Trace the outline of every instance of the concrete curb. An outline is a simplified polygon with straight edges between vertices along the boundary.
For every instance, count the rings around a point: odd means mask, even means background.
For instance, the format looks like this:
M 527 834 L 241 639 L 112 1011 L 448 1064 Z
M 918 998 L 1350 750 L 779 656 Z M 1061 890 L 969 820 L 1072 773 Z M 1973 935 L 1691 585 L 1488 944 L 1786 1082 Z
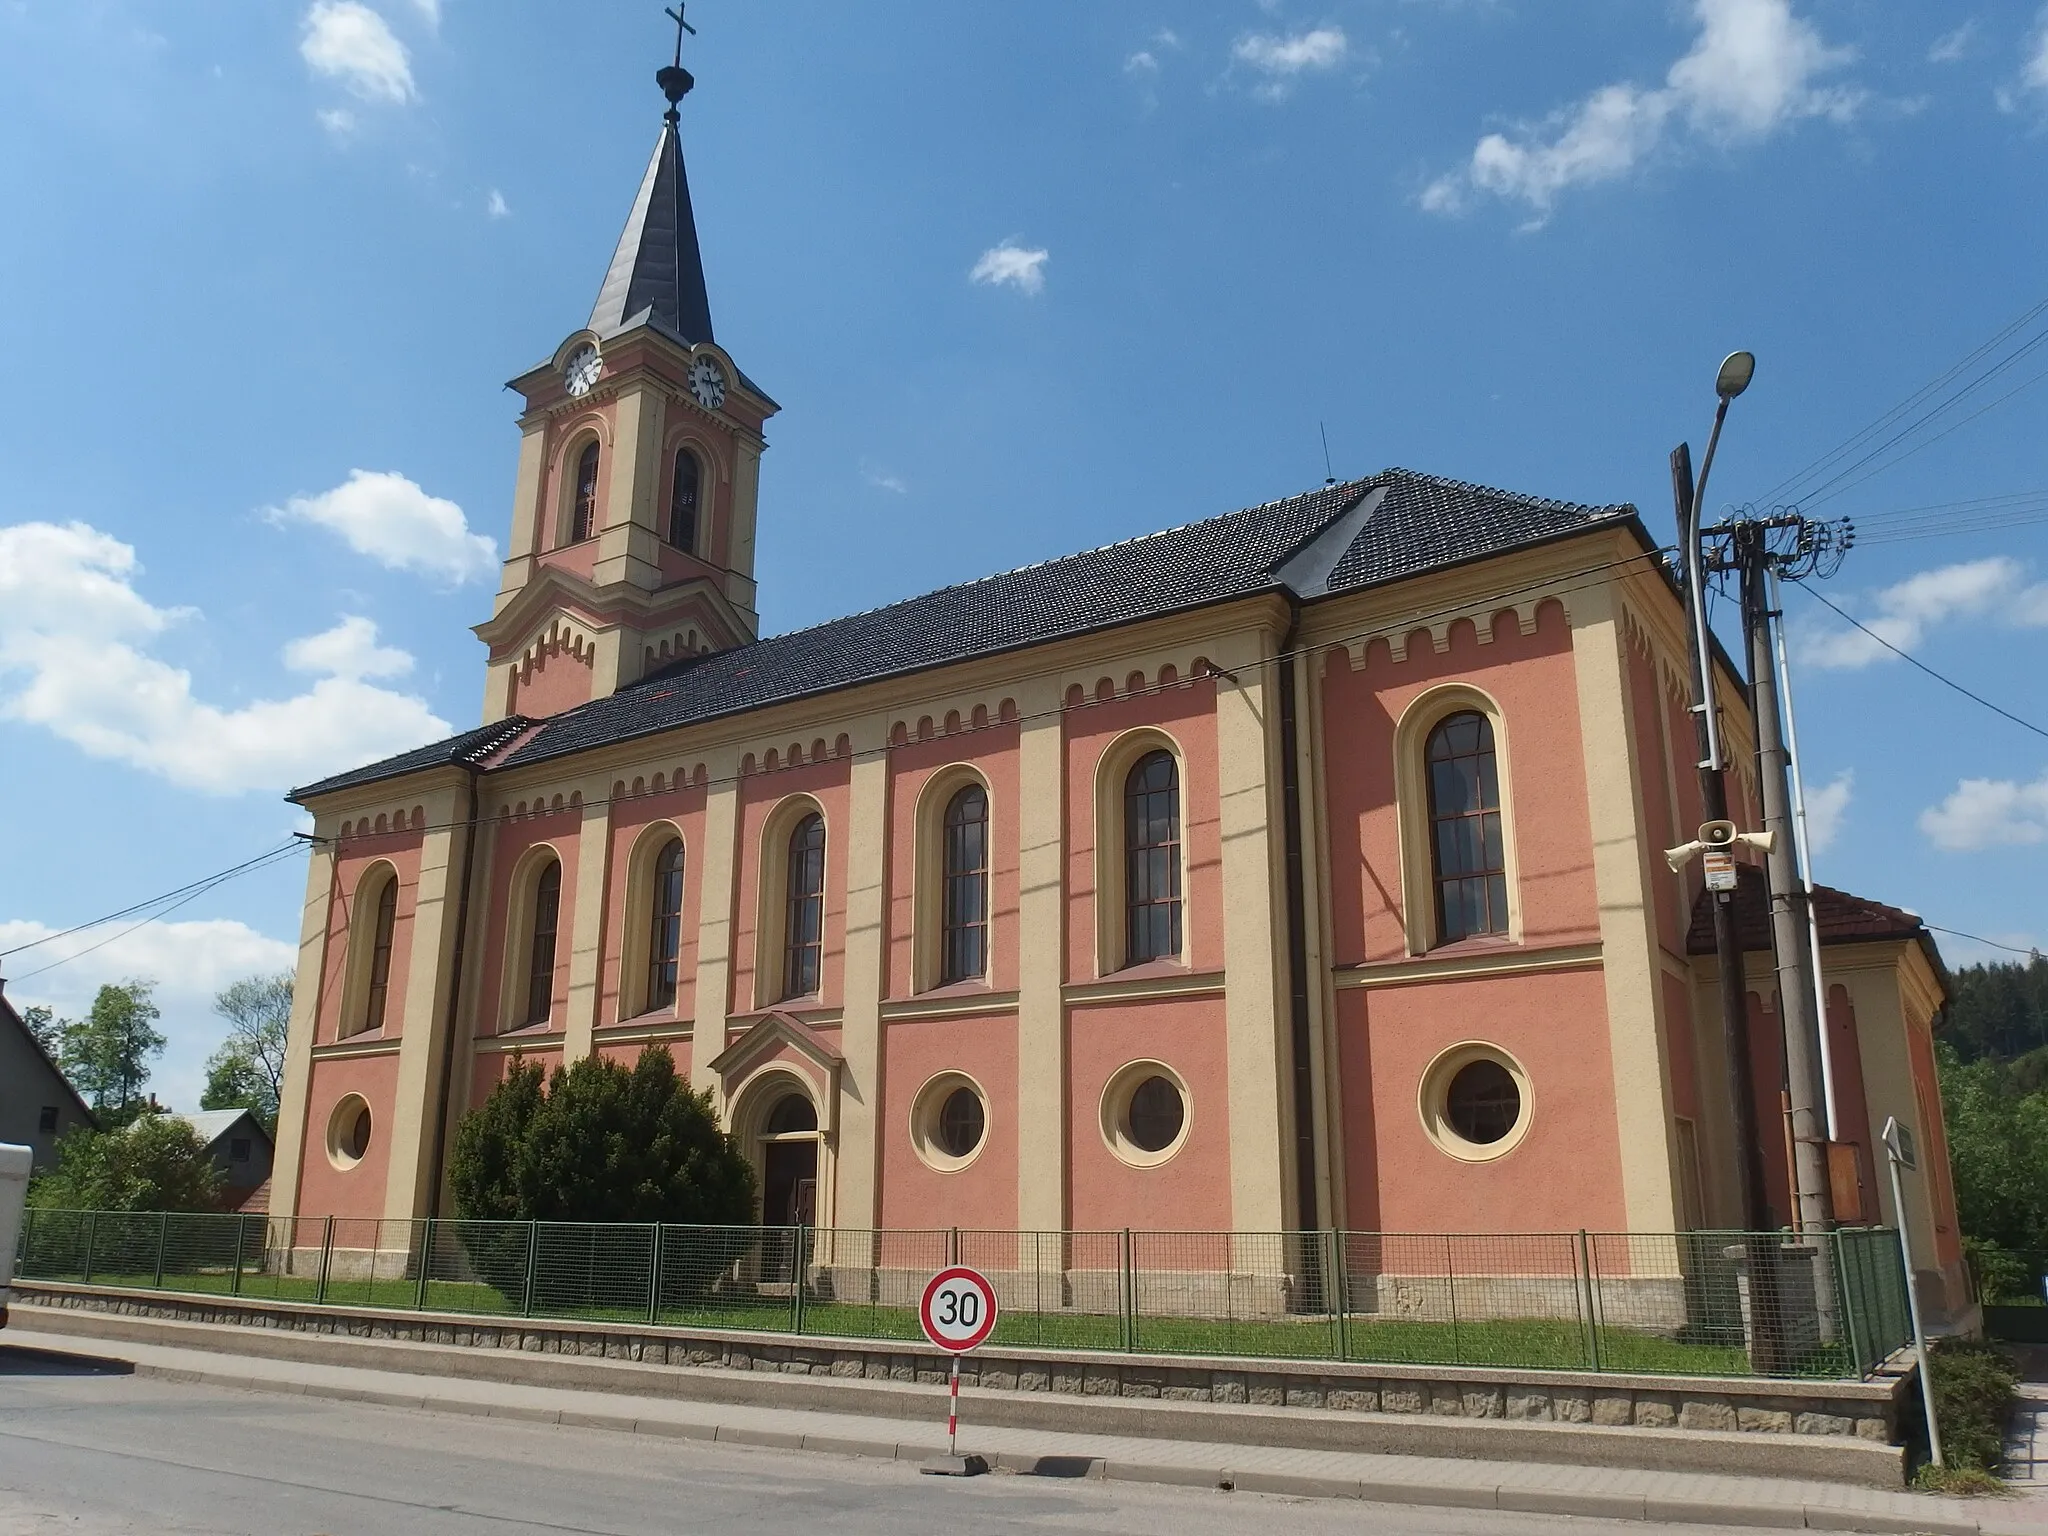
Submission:
M 1426 1413 L 1392 1414 L 966 1388 L 973 1422 L 992 1428 L 1201 1442 L 1280 1449 L 1563 1464 L 1654 1471 L 1806 1479 L 1895 1491 L 1903 1486 L 1903 1449 L 1850 1436 L 1747 1433 L 1674 1427 L 1651 1429 L 1442 1416 Z M 843 1415 L 915 1419 L 930 1410 L 930 1384 L 658 1364 L 589 1355 L 563 1355 L 139 1317 L 81 1309 L 32 1307 L 28 1326 L 48 1334 L 418 1375 L 440 1384 L 469 1381 L 686 1399 L 705 1405 L 819 1411 Z
M 1278 1472 L 1151 1464 L 1093 1458 L 998 1453 L 990 1465 L 1018 1475 L 1107 1480 L 1151 1485 L 1228 1490 L 1304 1499 L 1346 1499 L 1405 1506 L 1471 1508 L 1644 1522 L 1870 1533 L 1875 1536 L 1983 1536 L 1982 1523 L 1938 1514 L 1903 1516 L 1823 1505 L 1712 1503 L 1650 1496 L 1495 1485 L 1457 1486 L 1360 1480 Z M 525 1421 L 761 1448 L 916 1463 L 944 1454 L 942 1447 L 881 1439 L 805 1434 L 567 1410 L 539 1410 L 430 1393 L 385 1392 L 214 1371 L 136 1364 L 134 1374 L 173 1382 L 330 1399 L 413 1410 Z

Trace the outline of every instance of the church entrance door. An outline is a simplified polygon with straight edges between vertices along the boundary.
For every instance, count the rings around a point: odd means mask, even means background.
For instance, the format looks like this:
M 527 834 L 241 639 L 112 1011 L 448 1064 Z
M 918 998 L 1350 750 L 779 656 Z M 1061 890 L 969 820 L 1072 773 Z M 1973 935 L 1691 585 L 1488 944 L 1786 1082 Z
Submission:
M 797 1230 L 814 1224 L 819 1155 L 817 1109 L 802 1092 L 791 1092 L 777 1102 L 766 1117 L 761 1138 L 762 1222 L 769 1229 L 763 1252 L 764 1282 L 786 1286 L 797 1282 L 800 1247 Z

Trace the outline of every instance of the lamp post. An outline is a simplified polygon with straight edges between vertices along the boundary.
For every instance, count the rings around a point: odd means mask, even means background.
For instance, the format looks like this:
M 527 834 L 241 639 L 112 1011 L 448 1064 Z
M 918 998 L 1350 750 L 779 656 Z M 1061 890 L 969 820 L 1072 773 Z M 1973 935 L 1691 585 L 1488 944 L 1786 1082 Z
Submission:
M 1681 444 L 1670 455 L 1674 497 L 1684 565 L 1684 592 L 1690 628 L 1696 720 L 1701 756 L 1697 765 L 1702 805 L 1707 821 L 1725 820 L 1728 814 L 1722 745 L 1714 689 L 1713 650 L 1705 614 L 1699 512 L 1730 403 L 1747 389 L 1754 375 L 1755 357 L 1740 350 L 1724 359 L 1716 378 L 1717 409 L 1701 473 L 1694 481 L 1689 445 Z M 1762 1228 L 1766 1207 L 1764 1168 L 1756 1125 L 1754 1084 L 1746 1003 L 1746 979 L 1733 921 L 1732 892 L 1709 892 L 1718 967 L 1724 1053 L 1727 1064 L 1731 1135 L 1740 1173 L 1741 1226 L 1752 1233 Z

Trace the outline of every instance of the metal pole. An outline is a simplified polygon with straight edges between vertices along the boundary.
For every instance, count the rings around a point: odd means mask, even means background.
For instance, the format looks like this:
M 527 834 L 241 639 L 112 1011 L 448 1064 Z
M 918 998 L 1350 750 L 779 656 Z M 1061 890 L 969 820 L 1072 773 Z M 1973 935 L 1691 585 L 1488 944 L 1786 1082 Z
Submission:
M 434 1218 L 425 1218 L 419 1255 L 415 1297 L 415 1310 L 425 1311 L 426 1307 L 431 1256 L 434 1236 Z
M 956 1353 L 951 1356 L 949 1379 L 949 1413 L 948 1418 L 949 1456 L 957 1456 L 957 1430 L 960 1370 L 960 1356 Z
M 328 1215 L 324 1222 L 322 1249 L 316 1284 L 315 1305 L 325 1304 L 328 1287 L 333 1246 L 334 1216 Z
M 168 1222 L 168 1213 L 160 1214 L 153 1289 L 161 1290 L 163 1286 L 163 1279 Z
M 528 1220 L 528 1240 L 521 1314 L 527 1318 L 533 1315 L 534 1294 L 537 1259 L 537 1241 L 538 1221 Z
M 1887 1158 L 1913 1337 L 1917 1364 L 1920 1373 L 1925 1417 L 1932 1459 L 1937 1466 L 1946 1466 L 1940 1439 L 1928 1351 L 1924 1331 L 1910 1243 L 1909 1222 L 1902 1192 L 1898 1154 L 1887 1146 Z
M 1752 698 L 1757 734 L 1757 762 L 1766 829 L 1776 837 L 1765 858 L 1794 1144 L 1794 1180 L 1802 1232 L 1826 1232 L 1833 1224 L 1825 1154 L 1826 1133 L 1817 1113 L 1821 1101 L 1819 1035 L 1803 930 L 1804 889 L 1798 875 L 1790 812 L 1788 757 L 1782 738 L 1771 632 L 1776 615 L 1768 600 L 1766 531 L 1761 524 L 1747 523 L 1737 528 L 1745 630 L 1750 652 Z
M 1754 1075 L 1746 1001 L 1746 973 L 1733 920 L 1732 893 L 1709 893 L 1716 949 L 1720 1008 L 1732 1139 L 1737 1162 L 1740 1227 L 1751 1233 L 1764 1227 L 1767 1198 L 1762 1149 L 1755 1113 Z M 1725 780 L 1719 755 L 1711 646 L 1704 617 L 1697 508 L 1689 447 L 1682 443 L 1670 456 L 1674 501 L 1686 569 L 1686 595 L 1697 692 L 1695 710 L 1702 759 L 1697 766 L 1702 807 L 1706 820 L 1728 818 Z
M 96 1212 L 89 1210 L 86 1214 L 86 1237 L 81 1280 L 81 1284 L 91 1284 L 94 1241 L 96 1234 Z
M 236 1217 L 235 1251 L 231 1294 L 238 1297 L 241 1293 L 243 1261 L 248 1216 L 239 1213 Z
M 662 1260 L 662 1225 L 658 1221 L 652 1226 L 649 1293 L 647 1312 L 647 1322 L 649 1326 L 655 1325 L 658 1319 L 660 1269 Z
M 1825 1122 L 1828 1139 L 1832 1142 L 1841 1139 L 1833 1075 L 1832 1050 L 1827 1024 L 1826 994 L 1817 921 L 1813 911 L 1813 864 L 1803 782 L 1802 760 L 1796 734 L 1796 714 L 1782 618 L 1772 627 L 1784 714 L 1786 741 L 1790 756 L 1796 852 L 1805 904 L 1805 924 L 1818 1033 Z M 1779 571 L 1774 564 L 1769 571 L 1769 593 L 1771 609 L 1782 616 L 1782 589 Z
M 1724 396 L 1719 400 L 1706 454 L 1697 483 L 1691 483 L 1689 446 L 1681 445 L 1688 476 L 1683 502 L 1688 515 L 1681 519 L 1681 533 L 1686 536 L 1687 578 L 1696 653 L 1697 706 L 1704 724 L 1706 756 L 1701 766 L 1718 773 L 1724 765 L 1712 684 L 1712 655 L 1706 619 L 1702 576 L 1698 545 L 1698 517 L 1730 401 Z M 1673 457 L 1674 473 L 1679 459 L 1676 452 Z

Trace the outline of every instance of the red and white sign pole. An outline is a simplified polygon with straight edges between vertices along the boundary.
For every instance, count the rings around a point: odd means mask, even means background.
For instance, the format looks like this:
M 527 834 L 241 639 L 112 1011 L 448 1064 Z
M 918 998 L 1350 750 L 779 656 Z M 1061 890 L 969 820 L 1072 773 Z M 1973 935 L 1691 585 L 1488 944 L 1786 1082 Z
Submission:
M 952 1266 L 937 1273 L 926 1286 L 919 1307 L 920 1324 L 927 1339 L 950 1355 L 948 1422 L 949 1457 L 958 1464 L 957 1442 L 960 1357 L 986 1341 L 992 1335 L 999 1311 L 995 1289 L 988 1279 L 971 1268 Z M 960 1472 L 983 1469 L 956 1465 L 943 1470 Z

